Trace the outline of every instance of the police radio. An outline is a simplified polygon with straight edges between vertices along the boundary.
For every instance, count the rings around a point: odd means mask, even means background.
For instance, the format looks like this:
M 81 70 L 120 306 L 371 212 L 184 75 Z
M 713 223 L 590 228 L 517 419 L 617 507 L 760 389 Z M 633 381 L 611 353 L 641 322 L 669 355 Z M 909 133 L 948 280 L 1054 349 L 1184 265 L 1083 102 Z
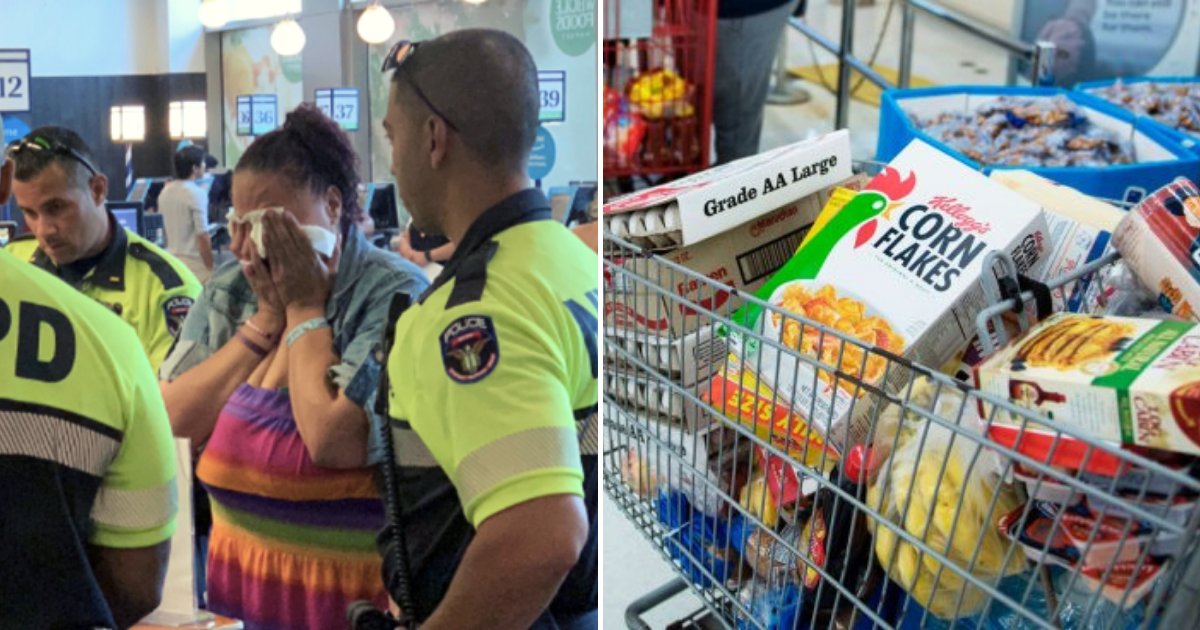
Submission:
M 384 484 L 384 500 L 387 517 L 386 529 L 389 535 L 389 542 L 384 551 L 382 577 L 388 592 L 400 608 L 399 620 L 387 612 L 378 610 L 369 602 L 360 600 L 350 604 L 346 612 L 352 630 L 392 630 L 398 628 L 417 629 L 416 611 L 411 592 L 411 574 L 405 535 L 403 507 L 400 500 L 395 458 L 395 453 L 388 406 L 390 385 L 387 370 L 387 362 L 392 348 L 396 325 L 399 318 L 411 306 L 411 296 L 398 292 L 393 295 L 389 308 L 387 324 L 377 358 L 381 367 L 374 411 L 384 419 L 381 427 L 385 456 L 380 465 Z

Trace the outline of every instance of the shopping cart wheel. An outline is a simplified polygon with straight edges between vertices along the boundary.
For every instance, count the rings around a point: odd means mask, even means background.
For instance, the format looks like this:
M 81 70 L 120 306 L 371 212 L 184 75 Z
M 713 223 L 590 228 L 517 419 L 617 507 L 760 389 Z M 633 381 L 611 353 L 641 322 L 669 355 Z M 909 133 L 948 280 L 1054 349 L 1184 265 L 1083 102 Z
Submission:
M 688 588 L 687 582 L 681 576 L 671 580 L 636 600 L 626 608 L 625 617 L 627 627 L 631 630 L 651 630 L 651 626 L 644 622 L 640 617 L 645 613 L 684 591 Z

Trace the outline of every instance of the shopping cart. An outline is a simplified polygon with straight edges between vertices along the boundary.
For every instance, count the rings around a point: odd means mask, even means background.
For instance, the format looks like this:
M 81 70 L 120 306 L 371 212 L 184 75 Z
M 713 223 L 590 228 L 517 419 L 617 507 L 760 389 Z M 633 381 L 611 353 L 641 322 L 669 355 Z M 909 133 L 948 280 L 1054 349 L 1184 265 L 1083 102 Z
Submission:
M 604 177 L 610 179 L 635 175 L 677 177 L 706 168 L 709 162 L 712 115 L 712 83 L 715 59 L 716 0 L 651 0 L 645 3 L 652 13 L 649 31 L 638 31 L 642 25 L 621 18 L 626 15 L 619 0 L 605 0 L 606 30 L 604 45 Z
M 1120 628 L 1129 627 L 1194 628 L 1200 618 L 1199 483 L 1192 471 L 1096 440 L 1069 426 L 1052 426 L 1054 445 L 1071 440 L 1084 446 L 1084 462 L 1104 460 L 1119 470 L 1107 476 L 1056 467 L 990 439 L 987 431 L 1002 413 L 1019 418 L 1021 433 L 1049 420 L 930 369 L 864 344 L 857 339 L 782 310 L 610 236 L 605 261 L 605 314 L 637 312 L 654 322 L 689 313 L 698 316 L 692 330 L 668 332 L 605 324 L 604 486 L 612 501 L 680 576 L 630 605 L 625 619 L 630 628 L 645 628 L 640 614 L 689 587 L 708 609 L 708 620 L 729 628 Z M 856 393 L 854 405 L 869 414 L 868 451 L 795 438 L 798 423 L 815 414 L 730 375 L 752 344 L 774 347 Z M 798 353 L 762 332 L 739 326 L 732 314 L 749 304 L 800 323 L 801 334 L 819 334 L 820 344 L 837 344 L 836 362 Z M 996 291 L 997 305 L 979 317 L 988 341 L 1003 342 L 1002 318 L 1021 324 L 1019 314 L 1035 295 Z M 845 370 L 844 358 L 855 353 L 885 362 L 884 378 L 871 380 Z M 1063 290 L 1116 260 L 1110 256 L 1048 285 Z M 721 381 L 740 390 L 740 399 L 713 395 Z M 667 287 L 694 286 L 684 298 Z M 1000 278 L 1004 263 L 992 260 L 993 275 Z

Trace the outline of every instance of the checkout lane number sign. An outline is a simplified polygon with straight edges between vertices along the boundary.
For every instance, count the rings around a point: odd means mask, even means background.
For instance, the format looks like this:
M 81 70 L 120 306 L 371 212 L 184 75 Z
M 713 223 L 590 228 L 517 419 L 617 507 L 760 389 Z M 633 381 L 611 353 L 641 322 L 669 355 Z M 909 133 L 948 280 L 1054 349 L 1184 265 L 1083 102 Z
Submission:
M 277 119 L 278 113 L 277 96 L 272 94 L 239 95 L 236 100 L 237 108 L 237 136 L 258 136 L 273 130 L 279 125 Z
M 314 90 L 314 100 L 319 109 L 336 122 L 344 131 L 357 131 L 359 127 L 359 92 L 357 88 L 328 88 Z
M 566 98 L 566 71 L 539 71 L 538 76 L 540 99 L 539 121 L 543 123 L 552 122 L 565 122 Z
M 26 49 L 0 49 L 0 112 L 30 112 L 30 51 Z

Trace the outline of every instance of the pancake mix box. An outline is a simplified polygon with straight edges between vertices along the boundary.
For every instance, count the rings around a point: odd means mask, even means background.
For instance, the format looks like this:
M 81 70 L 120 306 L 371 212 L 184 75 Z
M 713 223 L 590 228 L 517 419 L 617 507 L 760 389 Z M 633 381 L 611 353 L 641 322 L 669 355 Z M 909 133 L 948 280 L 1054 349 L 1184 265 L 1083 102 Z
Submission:
M 988 252 L 1005 250 L 1024 268 L 1039 270 L 1048 251 L 1047 226 L 1040 206 L 920 141 L 913 141 L 878 175 L 839 209 L 756 294 L 783 314 L 751 305 L 738 310 L 734 319 L 762 337 L 732 334 L 730 369 L 723 378 L 714 377 L 713 396 L 728 396 L 728 386 L 755 377 L 756 384 L 792 407 L 823 439 L 808 442 L 840 452 L 866 440 L 870 424 L 870 404 L 854 404 L 869 391 L 860 384 L 898 389 L 913 372 L 888 358 L 901 356 L 928 366 L 940 366 L 962 349 L 974 335 L 976 315 L 986 306 L 980 282 Z M 828 331 L 838 331 L 853 341 L 845 342 Z
M 1200 323 L 1117 317 L 1102 317 L 1062 313 L 1047 319 L 976 368 L 975 377 L 977 388 L 1009 400 L 1059 424 L 1077 427 L 1098 440 L 1200 455 Z M 1011 445 L 1020 440 L 1020 450 L 1032 455 L 1052 453 L 1050 461 L 1064 466 L 1077 463 L 1069 460 L 1071 450 L 1087 450 L 1087 443 L 1062 436 L 1055 447 L 1056 430 L 1030 422 L 1022 435 L 1025 418 L 1018 413 L 999 411 L 989 432 L 999 442 Z

